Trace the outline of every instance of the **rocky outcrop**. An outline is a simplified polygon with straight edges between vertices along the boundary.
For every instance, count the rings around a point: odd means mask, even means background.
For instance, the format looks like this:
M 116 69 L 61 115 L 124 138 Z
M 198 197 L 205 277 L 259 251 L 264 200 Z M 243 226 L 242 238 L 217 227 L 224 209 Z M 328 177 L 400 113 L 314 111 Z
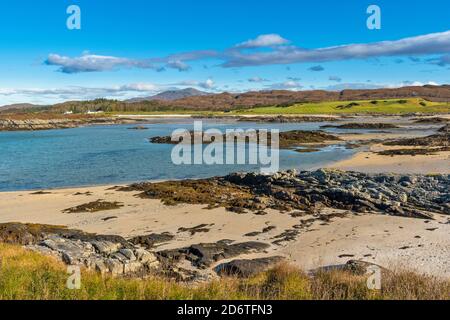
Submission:
M 58 129 L 67 129 L 90 125 L 103 125 L 122 124 L 139 122 L 141 120 L 107 117 L 77 117 L 71 118 L 69 117 L 65 118 L 60 116 L 52 118 L 52 117 L 40 119 L 39 117 L 34 117 L 28 116 L 24 118 L 17 116 L 12 116 L 10 117 L 0 118 L 0 131 L 36 131 Z
M 398 140 L 386 142 L 385 141 L 384 145 L 391 146 L 413 146 L 436 147 L 450 147 L 450 135 L 447 129 L 441 130 L 436 134 L 430 136 L 414 138 Z
M 12 244 L 18 244 L 37 252 L 55 257 L 68 265 L 76 265 L 105 274 L 116 276 L 137 277 L 144 277 L 157 274 L 183 281 L 192 281 L 201 279 L 208 276 L 212 272 L 211 267 L 222 260 L 235 258 L 246 254 L 263 252 L 271 246 L 266 243 L 252 241 L 239 243 L 229 240 L 224 240 L 213 243 L 201 243 L 182 248 L 167 250 L 157 250 L 154 246 L 173 239 L 174 235 L 166 234 L 153 234 L 137 237 L 127 240 L 119 236 L 92 234 L 57 226 L 11 223 L 0 224 L 0 242 Z M 260 270 L 264 263 L 260 262 Z M 264 264 L 269 265 L 269 260 Z
M 324 143 L 334 141 L 340 141 L 339 137 L 320 131 L 310 131 L 292 130 L 294 131 L 279 132 L 279 147 L 285 149 L 294 148 L 305 144 L 318 143 Z M 181 139 L 181 143 L 194 144 L 198 142 L 204 144 L 209 144 L 215 141 L 215 137 L 206 134 L 201 132 L 190 132 L 189 141 L 185 141 Z M 222 138 L 220 142 L 225 143 L 228 141 L 236 141 L 233 139 L 241 139 L 247 143 L 250 139 L 250 135 L 245 133 L 235 133 L 231 134 L 226 134 L 221 137 Z M 172 140 L 172 136 L 157 136 L 149 139 L 150 143 L 161 144 L 178 144 L 180 141 Z M 260 131 L 256 130 L 253 138 L 256 143 L 260 143 L 262 139 Z M 269 131 L 266 136 L 268 145 L 271 146 L 271 132 Z
M 163 233 L 161 234 L 152 234 L 134 237 L 135 238 L 130 239 L 130 242 L 136 245 L 139 245 L 144 247 L 148 249 L 154 248 L 157 244 L 159 244 L 170 241 L 175 237 L 169 233 Z
M 202 269 L 209 267 L 220 260 L 233 258 L 243 254 L 261 252 L 270 247 L 269 244 L 258 242 L 252 242 L 234 243 L 230 240 L 224 240 L 214 243 L 205 243 L 193 245 L 189 247 L 180 249 L 159 251 L 157 254 L 168 262 L 179 261 L 183 259 L 190 261 L 195 266 Z
M 409 217 L 423 218 L 428 219 L 433 217 L 433 213 L 450 214 L 450 181 L 448 175 L 416 175 L 370 174 L 329 170 L 320 170 L 312 172 L 297 172 L 293 170 L 272 175 L 265 175 L 253 173 L 236 173 L 223 177 L 198 180 L 173 181 L 157 183 L 144 183 L 132 185 L 126 188 L 118 189 L 125 191 L 141 191 L 140 196 L 144 198 L 161 199 L 166 205 L 173 205 L 181 203 L 206 204 L 211 208 L 224 207 L 228 210 L 236 213 L 259 212 L 269 209 L 273 209 L 290 212 L 294 210 L 315 211 L 325 207 L 358 212 L 370 212 Z
M 450 132 L 450 126 L 448 123 L 446 126 L 442 127 L 437 131 L 439 132 L 449 134 Z
M 11 223 L 9 224 L 0 224 L 0 242 L 23 245 L 29 249 L 47 255 L 54 256 L 69 265 L 77 265 L 82 266 L 90 270 L 94 270 L 103 274 L 108 273 L 116 276 L 120 275 L 127 276 L 144 276 L 153 272 L 159 268 L 159 263 L 157 257 L 154 253 L 140 247 L 136 246 L 119 236 L 111 235 L 100 235 L 85 233 L 78 230 L 70 230 L 63 227 L 54 226 Z
M 119 209 L 124 206 L 123 205 L 122 203 L 116 202 L 110 202 L 104 201 L 99 199 L 99 200 L 84 204 L 74 207 L 66 209 L 62 212 L 71 213 L 77 213 L 88 212 L 92 213 L 95 212 L 111 210 Z
M 449 118 L 433 117 L 431 118 L 421 118 L 417 119 L 414 121 L 415 123 L 426 124 L 442 124 L 449 123 L 450 121 L 450 119 Z
M 271 123 L 294 123 L 315 122 L 333 122 L 342 120 L 338 117 L 314 116 L 286 116 L 280 115 L 278 116 L 263 116 L 241 117 L 237 120 L 240 122 L 248 122 Z
M 434 155 L 440 152 L 443 152 L 450 151 L 450 147 L 439 147 L 437 148 L 422 148 L 400 149 L 395 149 L 385 150 L 375 153 L 377 154 L 385 156 L 391 156 L 404 155 L 408 156 L 427 155 Z
M 398 126 L 393 124 L 387 123 L 350 123 L 346 124 L 336 126 L 334 125 L 329 125 L 321 126 L 321 128 L 329 128 L 348 129 L 362 130 L 365 129 L 369 130 L 386 129 L 394 129 L 399 128 Z

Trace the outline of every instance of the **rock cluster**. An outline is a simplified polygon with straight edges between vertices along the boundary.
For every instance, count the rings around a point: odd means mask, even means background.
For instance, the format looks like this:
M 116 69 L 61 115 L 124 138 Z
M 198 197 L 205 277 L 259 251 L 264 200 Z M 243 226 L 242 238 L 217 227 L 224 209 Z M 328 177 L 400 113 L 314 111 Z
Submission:
M 48 255 L 54 256 L 60 259 L 69 265 L 79 265 L 91 270 L 95 270 L 103 274 L 108 273 L 116 276 L 119 275 L 131 276 L 140 275 L 146 275 L 159 267 L 159 263 L 155 254 L 139 246 L 135 246 L 120 236 L 98 235 L 86 233 L 76 230 L 70 230 L 62 227 L 41 225 L 30 225 L 15 223 L 9 224 L 0 224 L 0 242 L 19 244 L 23 245 L 29 249 Z
M 102 117 L 84 117 L 70 118 L 71 117 L 64 118 L 56 117 L 54 118 L 45 119 L 33 118 L 18 119 L 10 118 L 0 118 L 0 131 L 34 131 L 58 129 L 66 129 L 89 125 L 98 125 L 123 124 L 140 122 L 140 120 L 122 118 Z
M 415 138 L 405 139 L 392 141 L 384 143 L 385 145 L 392 146 L 413 146 L 436 147 L 450 147 L 450 135 L 446 127 L 440 129 L 438 133 L 430 136 Z
M 235 258 L 244 254 L 263 252 L 271 246 L 266 243 L 252 241 L 239 243 L 229 240 L 224 240 L 213 243 L 202 243 L 183 248 L 168 250 L 157 250 L 154 245 L 171 240 L 175 237 L 167 233 L 136 237 L 128 240 L 119 236 L 90 234 L 77 230 L 72 230 L 57 226 L 12 223 L 0 224 L 0 242 L 22 245 L 31 250 L 58 258 L 68 265 L 76 265 L 105 274 L 109 274 L 114 276 L 141 277 L 158 274 L 181 281 L 195 281 L 209 276 L 211 272 L 210 268 L 222 260 Z M 259 269 L 274 264 L 275 260 L 259 263 Z M 226 274 L 222 270 L 219 274 Z
M 252 242 L 234 243 L 230 240 L 222 240 L 215 243 L 206 243 L 193 245 L 189 247 L 180 249 L 159 251 L 157 254 L 166 260 L 171 262 L 185 259 L 191 262 L 196 267 L 202 269 L 209 267 L 220 260 L 233 258 L 243 254 L 255 252 L 262 252 L 271 246 L 265 243 L 250 241 Z
M 358 212 L 376 212 L 394 215 L 422 218 L 432 218 L 432 213 L 450 214 L 450 184 L 449 175 L 406 175 L 384 174 L 368 174 L 353 172 L 346 172 L 331 170 L 319 170 L 314 172 L 302 172 L 290 171 L 269 176 L 260 175 L 252 173 L 244 174 L 233 174 L 223 178 L 232 183 L 249 187 L 253 193 L 262 196 L 268 197 L 272 207 L 280 207 L 284 206 L 288 209 L 301 209 L 308 210 L 319 207 L 327 207 Z
M 312 131 L 292 130 L 292 131 L 279 132 L 279 148 L 286 149 L 292 148 L 306 144 L 315 143 L 322 143 L 341 140 L 337 136 L 326 133 L 322 131 Z M 184 139 L 176 140 L 172 140 L 172 136 L 157 136 L 149 139 L 150 142 L 156 144 L 177 144 L 181 142 L 186 144 L 194 144 L 196 143 L 209 144 L 216 141 L 214 136 L 201 132 L 190 132 L 189 141 L 185 141 Z M 258 143 L 262 142 L 264 136 L 268 139 L 263 142 L 267 142 L 270 147 L 271 143 L 271 134 L 270 130 L 265 136 L 260 135 L 261 131 L 256 130 L 253 137 L 252 135 L 245 133 L 230 133 L 222 135 L 222 139 L 218 141 L 224 143 L 230 140 L 234 142 L 234 139 L 240 139 L 246 142 L 250 141 L 250 136 L 253 141 Z
M 242 117 L 237 120 L 240 122 L 249 122 L 272 123 L 293 123 L 314 122 L 330 122 L 339 121 L 342 119 L 337 117 L 311 116 L 286 116 L 280 115 L 278 116 L 262 116 Z
M 333 125 L 325 125 L 320 127 L 323 128 L 328 128 L 349 129 L 359 129 L 357 130 L 365 129 L 369 130 L 386 129 L 395 129 L 400 127 L 390 123 L 347 123 L 349 124 L 337 125 L 339 126 Z
M 449 175 L 416 175 L 370 174 L 329 170 L 320 170 L 312 172 L 298 172 L 294 170 L 270 175 L 265 175 L 254 173 L 235 173 L 224 177 L 199 180 L 136 184 L 124 189 L 124 191 L 135 190 L 143 192 L 139 195 L 145 198 L 160 199 L 167 204 L 191 203 L 196 204 L 206 204 L 211 208 L 221 206 L 232 212 L 241 213 L 251 212 L 260 213 L 267 209 L 273 209 L 290 212 L 294 210 L 301 210 L 314 213 L 324 207 L 359 212 L 373 212 L 400 216 L 430 219 L 433 213 L 450 214 L 450 188 Z

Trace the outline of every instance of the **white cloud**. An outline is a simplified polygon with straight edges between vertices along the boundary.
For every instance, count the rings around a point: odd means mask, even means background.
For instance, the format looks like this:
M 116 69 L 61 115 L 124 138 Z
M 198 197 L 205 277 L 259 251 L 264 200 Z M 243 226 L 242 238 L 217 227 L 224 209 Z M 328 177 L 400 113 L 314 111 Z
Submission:
M 265 34 L 239 44 L 222 52 L 211 50 L 200 50 L 169 55 L 170 56 L 144 59 L 135 59 L 102 55 L 95 55 L 85 51 L 80 57 L 70 57 L 57 54 L 50 54 L 45 62 L 47 65 L 59 67 L 58 71 L 65 73 L 96 72 L 116 70 L 122 68 L 138 68 L 153 69 L 157 71 L 162 71 L 166 68 L 171 68 L 186 72 L 191 67 L 185 61 L 196 61 L 215 58 L 222 61 L 221 67 L 241 67 L 280 64 L 309 63 L 316 63 L 357 59 L 375 59 L 381 57 L 393 57 L 408 56 L 417 61 L 421 55 L 443 55 L 436 58 L 430 59 L 426 62 L 442 66 L 450 65 L 450 31 L 422 35 L 391 41 L 384 41 L 371 43 L 351 44 L 312 49 L 307 49 L 289 44 L 289 41 L 276 34 Z M 315 66 L 311 70 L 320 72 L 321 66 Z M 268 50 L 248 50 L 263 48 Z
M 287 81 L 280 83 L 275 83 L 269 86 L 267 86 L 268 88 L 276 90 L 300 90 L 304 87 L 297 81 L 295 81 L 289 80 L 291 81 Z
M 201 87 L 201 88 L 208 89 L 214 89 L 215 87 L 215 83 L 212 79 L 208 79 L 204 82 L 202 82 L 197 85 Z
M 66 73 L 96 72 L 101 71 L 110 71 L 122 67 L 129 68 L 133 67 L 142 68 L 156 68 L 150 61 L 142 60 L 134 60 L 110 56 L 95 55 L 84 53 L 82 56 L 73 58 L 56 54 L 50 54 L 45 62 L 45 64 L 52 66 L 60 66 L 59 71 Z
M 261 35 L 254 39 L 249 40 L 241 43 L 235 46 L 237 48 L 255 48 L 268 47 L 284 45 L 289 43 L 289 41 L 281 37 L 280 35 L 276 34 L 263 34 L 265 35 Z
M 392 41 L 384 41 L 372 43 L 352 44 L 321 48 L 313 49 L 306 49 L 294 46 L 286 46 L 278 47 L 269 52 L 253 52 L 247 53 L 236 50 L 229 53 L 223 66 L 226 67 L 237 67 L 278 64 L 336 61 L 354 59 L 363 59 L 389 56 L 426 55 L 444 53 L 450 52 L 450 31 L 429 34 Z
M 174 61 L 169 61 L 166 65 L 166 67 L 170 68 L 175 69 L 181 72 L 190 70 L 191 67 L 187 64 L 182 61 L 178 60 Z

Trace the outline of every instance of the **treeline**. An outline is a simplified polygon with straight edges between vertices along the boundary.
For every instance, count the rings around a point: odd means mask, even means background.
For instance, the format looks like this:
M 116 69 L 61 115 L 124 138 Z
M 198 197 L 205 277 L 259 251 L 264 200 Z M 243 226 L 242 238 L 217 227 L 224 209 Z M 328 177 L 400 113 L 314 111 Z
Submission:
M 97 100 L 83 101 L 72 101 L 54 105 L 51 109 L 51 111 L 59 113 L 70 111 L 74 113 L 85 113 L 89 111 L 96 112 L 100 111 L 107 112 L 148 112 L 163 111 L 167 110 L 167 107 L 161 106 L 158 102 L 154 101 L 148 101 L 129 103 L 121 101 L 116 100 L 102 99 L 95 99 Z

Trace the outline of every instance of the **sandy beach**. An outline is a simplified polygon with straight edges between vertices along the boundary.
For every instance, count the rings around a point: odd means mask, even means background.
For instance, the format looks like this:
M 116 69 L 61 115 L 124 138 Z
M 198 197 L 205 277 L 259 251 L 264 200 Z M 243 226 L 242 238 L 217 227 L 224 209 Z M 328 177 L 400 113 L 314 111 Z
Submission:
M 375 144 L 369 147 L 370 150 L 366 152 L 359 152 L 349 159 L 348 159 L 329 165 L 328 168 L 333 168 L 348 171 L 356 171 L 372 173 L 389 172 L 393 173 L 406 174 L 410 173 L 417 174 L 450 174 L 450 152 L 440 152 L 436 154 L 428 155 L 415 155 L 414 157 L 407 155 L 402 155 L 388 156 L 376 154 L 378 152 L 385 150 L 394 150 L 399 148 L 384 146 L 380 144 Z
M 231 213 L 222 208 L 209 210 L 200 205 L 189 205 L 165 206 L 158 200 L 136 198 L 136 193 L 111 190 L 110 186 L 96 187 L 53 190 L 48 193 L 22 192 L 14 192 L 0 193 L 0 223 L 15 222 L 60 225 L 92 233 L 120 235 L 126 238 L 145 234 L 170 232 L 176 238 L 160 245 L 157 249 L 173 249 L 199 243 L 212 243 L 226 238 L 238 242 L 251 240 L 270 243 L 275 236 L 299 223 L 299 218 L 271 210 L 264 216 Z M 413 268 L 420 272 L 446 277 L 450 277 L 450 245 L 448 217 L 436 214 L 434 221 L 373 214 L 359 214 L 340 218 L 336 217 L 327 223 L 316 221 L 302 231 L 297 240 L 277 246 L 273 245 L 265 252 L 243 256 L 239 258 L 252 258 L 279 255 L 286 257 L 288 261 L 308 271 L 326 265 L 342 264 L 351 259 L 359 259 L 394 268 Z M 67 213 L 62 210 L 99 199 L 121 202 L 124 206 L 120 209 L 91 213 Z M 191 228 L 200 225 L 206 225 L 207 232 L 192 233 L 179 231 L 180 228 Z M 270 231 L 253 237 L 244 236 L 249 233 L 259 231 L 268 227 L 272 227 Z

